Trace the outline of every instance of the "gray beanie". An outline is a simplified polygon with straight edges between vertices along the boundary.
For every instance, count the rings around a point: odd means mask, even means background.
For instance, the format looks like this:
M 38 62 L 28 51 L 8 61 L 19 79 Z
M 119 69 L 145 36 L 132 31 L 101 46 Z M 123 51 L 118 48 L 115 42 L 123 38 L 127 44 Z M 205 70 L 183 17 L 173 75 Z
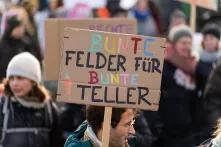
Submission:
M 185 36 L 193 38 L 192 37 L 192 32 L 190 28 L 191 27 L 189 27 L 186 25 L 179 25 L 174 27 L 170 30 L 169 34 L 168 39 L 169 37 L 169 41 L 171 41 L 173 43 L 177 42 L 179 39 Z
M 13 57 L 9 63 L 7 69 L 7 78 L 9 78 L 11 76 L 19 76 L 27 78 L 32 80 L 36 82 L 36 83 L 40 83 L 41 79 L 41 70 L 39 61 L 31 54 L 27 52 L 23 52 Z

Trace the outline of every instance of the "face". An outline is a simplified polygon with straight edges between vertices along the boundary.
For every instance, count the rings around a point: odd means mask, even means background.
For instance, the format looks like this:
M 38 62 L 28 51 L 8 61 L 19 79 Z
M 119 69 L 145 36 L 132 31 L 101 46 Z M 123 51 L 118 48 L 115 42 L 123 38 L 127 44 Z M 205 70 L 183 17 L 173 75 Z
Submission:
M 127 137 L 128 138 L 135 134 L 135 131 L 133 126 L 134 122 L 134 116 L 135 118 L 134 111 L 131 109 L 127 109 L 127 111 L 126 111 L 121 115 L 121 119 L 118 124 L 115 128 L 111 128 L 110 137 L 110 146 L 119 147 L 124 147 L 127 141 Z
M 11 35 L 15 38 L 20 38 L 24 36 L 24 34 L 25 30 L 24 25 L 20 25 L 20 26 L 15 27 L 12 32 Z
M 26 96 L 31 90 L 33 86 L 33 82 L 30 80 L 26 78 L 18 76 L 11 76 L 9 79 L 9 84 L 10 88 L 15 96 L 19 97 Z
M 189 57 L 191 53 L 192 43 L 192 38 L 190 37 L 184 36 L 186 37 L 181 37 L 174 45 L 174 47 L 178 54 L 179 55 L 183 57 Z
M 219 41 L 215 36 L 208 34 L 204 36 L 203 41 L 203 46 L 205 50 L 209 52 L 213 52 L 217 50 L 218 48 Z

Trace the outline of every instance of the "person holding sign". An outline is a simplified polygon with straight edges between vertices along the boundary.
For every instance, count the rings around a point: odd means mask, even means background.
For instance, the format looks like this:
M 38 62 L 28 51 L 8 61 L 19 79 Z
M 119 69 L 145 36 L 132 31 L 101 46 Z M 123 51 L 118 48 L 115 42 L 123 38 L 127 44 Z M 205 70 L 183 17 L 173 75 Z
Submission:
M 103 126 L 104 116 L 104 107 L 98 106 L 88 106 L 86 111 L 86 115 L 87 121 L 81 124 L 81 126 L 70 136 L 68 138 L 64 146 L 65 147 L 102 147 L 101 141 L 102 139 L 102 131 L 105 131 L 105 128 L 101 127 Z M 113 108 L 112 113 L 111 127 L 109 145 L 111 147 L 135 147 L 135 131 L 133 126 L 136 113 L 137 112 L 133 109 L 123 108 Z
M 0 146 L 7 147 L 57 147 L 61 147 L 63 143 L 62 141 L 60 127 L 58 121 L 58 114 L 56 105 L 51 101 L 49 95 L 44 87 L 40 85 L 41 78 L 41 74 L 40 63 L 34 56 L 27 52 L 23 52 L 13 57 L 9 64 L 7 68 L 7 78 L 6 82 L 4 86 L 4 95 L 0 99 Z
M 195 58 L 191 56 L 192 36 L 191 29 L 187 26 L 183 25 L 179 25 L 171 29 L 170 33 L 169 31 L 168 43 L 166 47 L 165 58 L 162 80 L 161 89 L 161 95 L 159 112 L 164 125 L 163 130 L 163 144 L 167 147 L 193 147 L 195 144 L 193 133 L 193 110 L 195 107 L 194 103 L 195 103 L 197 96 L 196 87 L 193 74 L 195 70 L 196 62 Z

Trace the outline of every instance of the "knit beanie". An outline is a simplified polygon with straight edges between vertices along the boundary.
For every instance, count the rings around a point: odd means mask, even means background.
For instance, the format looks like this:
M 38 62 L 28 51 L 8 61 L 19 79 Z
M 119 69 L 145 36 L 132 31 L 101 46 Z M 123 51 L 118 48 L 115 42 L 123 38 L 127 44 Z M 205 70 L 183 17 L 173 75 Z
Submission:
M 219 27 L 215 24 L 209 24 L 205 26 L 202 31 L 203 35 L 207 35 L 208 34 L 215 36 L 219 41 L 220 39 L 220 35 L 221 33 Z
M 19 76 L 27 78 L 32 80 L 37 83 L 40 83 L 41 79 L 41 70 L 39 61 L 31 54 L 27 52 L 23 52 L 13 57 L 9 63 L 7 69 L 7 78 L 9 78 L 11 76 Z
M 181 38 L 186 36 L 187 37 L 191 37 L 192 39 L 192 33 L 190 27 L 189 27 L 186 25 L 177 25 L 179 26 L 175 26 L 170 30 L 168 38 L 170 42 L 175 43 Z

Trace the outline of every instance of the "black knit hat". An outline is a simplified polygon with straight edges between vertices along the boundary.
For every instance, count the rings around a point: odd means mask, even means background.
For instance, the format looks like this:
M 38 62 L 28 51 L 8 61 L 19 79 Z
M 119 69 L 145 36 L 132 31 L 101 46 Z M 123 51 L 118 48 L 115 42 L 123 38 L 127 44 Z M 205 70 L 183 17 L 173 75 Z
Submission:
M 192 32 L 189 26 L 181 24 L 181 25 L 174 26 L 170 31 L 168 37 L 169 41 L 173 43 L 176 43 L 180 38 L 184 37 L 188 37 L 192 38 Z
M 208 34 L 215 36 L 216 38 L 220 40 L 220 36 L 221 34 L 220 29 L 217 25 L 213 24 L 209 24 L 205 26 L 202 31 L 203 35 L 207 35 Z

